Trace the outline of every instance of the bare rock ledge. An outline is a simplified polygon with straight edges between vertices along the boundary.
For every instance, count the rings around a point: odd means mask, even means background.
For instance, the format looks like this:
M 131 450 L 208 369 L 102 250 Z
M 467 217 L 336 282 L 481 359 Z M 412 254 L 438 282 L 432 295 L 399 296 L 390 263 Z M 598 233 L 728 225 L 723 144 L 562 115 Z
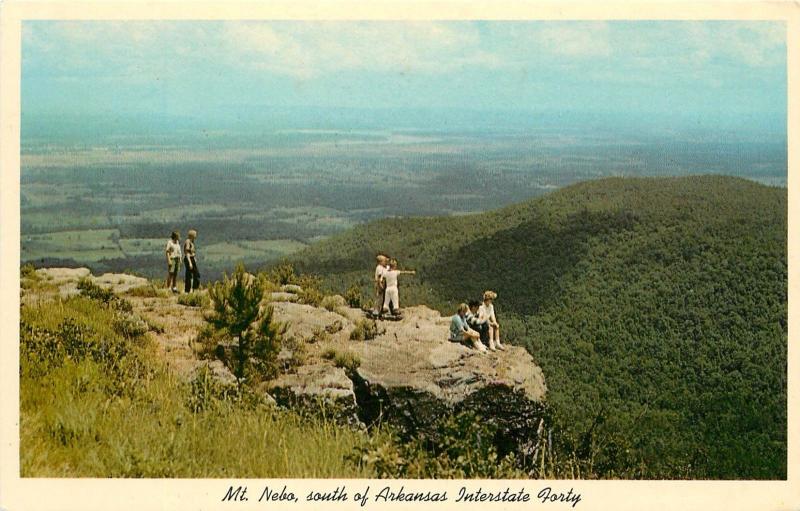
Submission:
M 502 451 L 526 452 L 535 442 L 538 423 L 542 416 L 547 387 L 542 372 L 525 348 L 508 345 L 506 350 L 484 354 L 447 338 L 449 319 L 424 306 L 405 309 L 403 320 L 380 322 L 382 332 L 374 339 L 362 342 L 347 340 L 361 312 L 354 309 L 342 310 L 337 314 L 297 303 L 275 302 L 276 319 L 289 322 L 289 334 L 302 336 L 314 329 L 324 329 L 339 320 L 344 326 L 336 335 L 336 341 L 359 356 L 360 365 L 352 371 L 333 367 L 332 362 L 323 360 L 301 368 L 294 374 L 281 376 L 271 384 L 269 392 L 279 404 L 286 406 L 320 406 L 321 402 L 337 410 L 336 416 L 343 422 L 370 425 L 380 422 L 393 424 L 404 437 L 423 432 L 435 442 L 435 424 L 442 418 L 461 412 L 473 412 L 497 427 L 496 443 Z

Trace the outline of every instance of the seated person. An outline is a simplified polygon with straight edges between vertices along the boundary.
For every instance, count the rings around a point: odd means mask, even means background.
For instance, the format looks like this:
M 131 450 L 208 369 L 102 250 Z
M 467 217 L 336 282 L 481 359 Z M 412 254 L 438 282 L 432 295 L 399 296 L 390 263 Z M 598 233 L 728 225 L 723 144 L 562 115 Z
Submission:
M 471 300 L 468 305 L 469 309 L 465 314 L 465 318 L 468 326 L 480 333 L 480 339 L 484 344 L 489 342 L 489 320 L 485 319 L 481 320 L 478 313 L 480 302 L 477 300 Z
M 486 347 L 480 342 L 480 334 L 469 327 L 464 319 L 466 314 L 469 309 L 466 303 L 461 303 L 457 312 L 451 319 L 449 340 L 458 342 L 470 341 L 473 347 L 481 352 L 487 352 Z
M 495 314 L 493 302 L 497 297 L 497 293 L 488 289 L 483 296 L 483 305 L 482 303 L 478 310 L 479 318 L 482 321 L 486 320 L 488 322 L 489 330 L 489 349 L 493 351 L 496 349 L 504 350 L 505 346 L 500 342 L 500 326 Z

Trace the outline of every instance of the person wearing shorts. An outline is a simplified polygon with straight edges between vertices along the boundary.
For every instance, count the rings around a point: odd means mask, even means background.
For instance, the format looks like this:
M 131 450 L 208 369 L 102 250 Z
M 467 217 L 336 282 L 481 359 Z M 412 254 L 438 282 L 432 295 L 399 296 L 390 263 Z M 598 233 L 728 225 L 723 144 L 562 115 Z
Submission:
M 177 277 L 180 266 L 181 256 L 180 236 L 177 231 L 173 231 L 170 238 L 167 242 L 165 250 L 168 268 L 168 275 L 166 281 L 166 288 L 171 289 L 173 293 L 177 293 Z
M 385 294 L 383 305 L 383 312 L 390 312 L 394 315 L 399 314 L 400 310 L 398 279 L 400 274 L 415 274 L 415 271 L 406 271 L 397 269 L 397 259 L 390 259 L 390 268 L 384 272 L 384 278 L 386 283 Z
M 389 258 L 382 254 L 377 254 L 376 259 L 377 263 L 374 274 L 375 294 L 376 292 L 374 306 L 372 311 L 374 315 L 378 315 L 382 314 L 382 305 L 384 302 L 385 296 L 386 282 L 384 276 L 385 272 L 387 269 Z
M 496 349 L 504 350 L 505 346 L 500 342 L 500 326 L 497 320 L 492 302 L 496 299 L 497 295 L 494 291 L 486 290 L 483 296 L 483 304 L 479 307 L 478 312 L 479 320 L 487 322 L 489 327 L 489 349 L 493 351 Z

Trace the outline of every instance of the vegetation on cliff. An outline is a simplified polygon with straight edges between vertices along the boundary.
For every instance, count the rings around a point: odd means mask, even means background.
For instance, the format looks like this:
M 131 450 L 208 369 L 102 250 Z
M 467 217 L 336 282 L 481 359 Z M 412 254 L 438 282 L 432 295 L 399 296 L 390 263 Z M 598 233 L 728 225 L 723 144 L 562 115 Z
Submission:
M 705 177 L 641 179 L 616 178 L 580 183 L 527 202 L 488 213 L 456 217 L 389 219 L 373 222 L 312 246 L 293 261 L 300 271 L 321 274 L 325 287 L 341 292 L 359 284 L 363 297 L 371 296 L 370 270 L 376 251 L 387 252 L 418 272 L 416 279 L 406 279 L 401 290 L 403 304 L 428 303 L 447 313 L 459 302 L 478 297 L 485 288 L 500 292 L 496 306 L 508 340 L 527 346 L 545 372 L 555 427 L 554 440 L 563 456 L 575 460 L 581 477 L 683 478 L 786 478 L 787 220 L 787 189 L 772 188 L 737 178 Z

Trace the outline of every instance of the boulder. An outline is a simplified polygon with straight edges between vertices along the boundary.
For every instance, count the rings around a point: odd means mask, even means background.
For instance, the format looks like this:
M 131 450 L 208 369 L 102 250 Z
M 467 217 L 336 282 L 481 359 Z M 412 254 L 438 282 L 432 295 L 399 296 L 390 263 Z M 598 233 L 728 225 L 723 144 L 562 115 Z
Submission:
M 310 339 L 324 336 L 330 339 L 340 339 L 345 340 L 349 338 L 349 334 L 354 325 L 343 315 L 320 308 L 309 305 L 290 302 L 273 302 L 274 319 L 288 324 L 286 335 L 295 337 L 297 339 Z
M 350 372 L 334 367 L 330 361 L 317 361 L 314 365 L 299 368 L 297 374 L 280 376 L 270 392 L 280 404 L 311 410 L 322 402 L 329 408 L 343 407 L 336 414 L 342 422 L 370 425 L 381 423 L 392 424 L 406 439 L 421 433 L 436 443 L 437 425 L 441 419 L 463 412 L 472 412 L 496 428 L 495 444 L 500 452 L 529 453 L 536 443 L 537 426 L 543 416 L 546 387 L 542 371 L 524 348 L 509 345 L 505 351 L 481 353 L 460 343 L 448 341 L 449 319 L 425 306 L 407 308 L 401 321 L 381 322 L 378 337 L 358 343 L 339 338 L 360 360 L 360 366 Z M 275 304 L 278 319 L 291 321 L 290 329 L 297 335 L 305 335 L 309 329 L 323 329 L 338 320 L 347 326 L 343 331 L 349 335 L 354 322 L 344 316 L 306 305 L 287 303 Z M 359 317 L 353 308 L 352 317 Z
M 92 276 L 89 268 L 42 268 L 35 271 L 41 279 L 58 287 L 60 296 L 65 297 L 76 295 L 80 293 L 77 287 L 78 282 L 82 279 L 87 278 L 100 287 L 111 290 L 115 293 L 123 293 L 137 287 L 144 286 L 150 283 L 148 279 L 127 274 L 106 273 L 100 276 Z
M 126 292 L 133 288 L 144 286 L 149 284 L 149 280 L 145 278 L 126 274 L 106 273 L 97 277 L 92 277 L 92 281 L 97 285 L 103 288 L 112 290 L 113 292 L 118 294 Z
M 283 292 L 297 294 L 301 293 L 304 290 L 299 285 L 291 284 L 286 284 L 281 286 L 280 290 Z
M 68 282 L 76 282 L 91 275 L 89 268 L 39 268 L 35 273 L 44 280 L 52 283 L 58 285 Z
M 58 292 L 62 299 L 80 294 L 77 284 L 80 280 L 91 276 L 91 271 L 87 268 L 41 268 L 36 270 L 36 275 L 42 280 L 58 287 Z
M 301 413 L 322 414 L 334 418 L 338 423 L 361 427 L 358 412 L 358 404 L 355 397 L 353 382 L 342 368 L 338 368 L 328 364 L 316 364 L 298 368 L 296 373 L 282 375 L 272 382 L 268 388 L 268 392 L 278 405 L 293 408 Z
M 460 343 L 448 341 L 448 320 L 424 306 L 405 309 L 402 321 L 384 323 L 386 332 L 370 341 L 352 344 L 351 348 L 362 360 L 352 376 L 363 422 L 370 423 L 384 422 L 395 425 L 403 436 L 410 436 L 423 432 L 435 442 L 435 425 L 441 418 L 462 412 L 473 412 L 497 428 L 496 445 L 503 452 L 528 450 L 534 445 L 536 426 L 543 413 L 546 387 L 542 371 L 524 348 L 509 345 L 505 351 L 481 353 Z
M 236 378 L 230 370 L 225 365 L 221 360 L 212 360 L 210 361 L 204 361 L 203 363 L 197 364 L 191 372 L 191 377 L 196 376 L 202 369 L 207 368 L 211 376 L 224 386 L 233 386 L 237 383 Z
M 270 295 L 270 301 L 277 302 L 298 302 L 298 297 L 295 293 L 280 292 L 271 292 Z

